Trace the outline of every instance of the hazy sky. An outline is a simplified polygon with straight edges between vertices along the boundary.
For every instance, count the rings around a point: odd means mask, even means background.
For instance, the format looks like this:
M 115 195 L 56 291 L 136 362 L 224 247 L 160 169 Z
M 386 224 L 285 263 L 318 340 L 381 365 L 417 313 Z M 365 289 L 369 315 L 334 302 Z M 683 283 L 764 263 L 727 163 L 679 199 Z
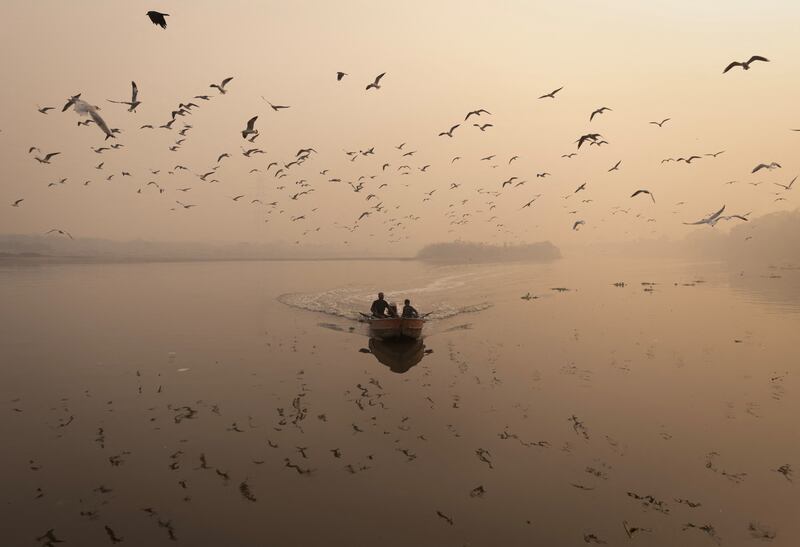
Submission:
M 728 212 L 760 214 L 797 207 L 800 189 L 774 195 L 798 173 L 799 132 L 800 60 L 797 38 L 800 3 L 787 1 L 435 2 L 79 1 L 5 1 L 0 66 L 7 79 L 0 90 L 0 233 L 41 233 L 58 226 L 78 237 L 167 240 L 276 241 L 340 245 L 405 252 L 428 242 L 455 239 L 502 242 L 551 240 L 558 244 L 680 235 L 708 226 L 686 227 L 681 222 L 699 219 L 725 204 Z M 116 140 L 125 147 L 97 154 L 89 148 L 111 144 L 96 126 L 78 127 L 76 112 L 59 112 L 67 97 L 80 91 L 112 127 L 123 129 Z M 279 180 L 269 162 L 288 163 L 305 146 L 319 151 Z M 172 129 L 138 129 L 143 124 L 164 125 L 179 102 L 200 104 L 190 116 L 178 117 Z M 610 144 L 581 148 L 571 160 L 560 157 L 576 150 L 575 139 L 590 131 L 600 133 Z M 106 99 L 129 100 L 131 79 L 139 85 L 141 105 L 135 114 Z M 722 74 L 729 61 L 747 59 L 756 53 L 772 60 Z M 240 132 L 255 114 L 260 135 L 253 146 L 242 139 Z M 661 163 L 662 158 L 726 151 L 688 164 Z M 166 31 L 152 25 L 144 13 L 151 9 L 170 13 Z M 60 151 L 50 165 L 39 164 L 27 150 Z M 222 152 L 230 153 L 208 183 L 196 176 L 211 170 Z M 169 151 L 185 122 L 193 126 L 177 152 Z M 778 161 L 784 168 L 750 174 L 756 163 Z M 233 75 L 225 96 L 207 86 Z M 372 148 L 376 154 L 351 161 L 345 152 Z M 363 89 L 380 72 L 387 72 L 378 91 Z M 465 113 L 479 107 L 493 113 L 464 122 Z M 292 201 L 302 179 L 315 191 Z M 241 146 L 262 148 L 267 154 L 244 158 Z M 290 108 L 273 113 L 261 96 Z M 646 196 L 628 197 L 641 187 L 655 194 L 655 204 Z M 589 121 L 590 112 L 602 106 L 613 109 Z M 563 85 L 555 100 L 536 98 Z M 459 122 L 453 138 L 436 136 Z M 500 187 L 512 175 L 527 183 Z M 494 125 L 483 132 L 471 125 L 477 121 Z M 360 176 L 365 176 L 363 191 L 352 190 Z M 191 98 L 200 93 L 212 95 L 210 102 Z M 571 229 L 577 219 L 587 222 L 578 232 Z M 44 116 L 36 106 L 58 107 Z M 661 128 L 647 123 L 672 118 Z M 176 200 L 198 206 L 185 211 Z M 190 169 L 169 174 L 178 163 Z M 616 205 L 630 212 L 611 215 Z M 337 83 L 337 70 L 350 74 Z M 531 208 L 520 208 L 541 193 Z M 620 171 L 607 172 L 620 159 Z M 66 176 L 66 184 L 47 187 Z M 586 190 L 572 194 L 585 181 Z

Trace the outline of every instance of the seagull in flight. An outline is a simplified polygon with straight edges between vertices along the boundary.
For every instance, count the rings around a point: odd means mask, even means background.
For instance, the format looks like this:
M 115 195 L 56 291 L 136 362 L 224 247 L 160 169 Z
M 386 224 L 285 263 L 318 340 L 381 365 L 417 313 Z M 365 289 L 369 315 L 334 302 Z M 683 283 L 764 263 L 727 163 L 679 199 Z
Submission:
M 585 225 L 585 221 L 583 220 L 576 220 L 573 225 L 572 230 L 577 231 L 579 226 L 584 225 Z
M 282 105 L 275 105 L 273 104 L 262 96 L 261 97 L 262 99 L 268 103 L 273 110 L 274 111 L 278 111 L 282 109 L 286 109 L 290 108 L 290 106 Z
M 212 84 L 208 87 L 213 88 L 215 88 L 219 90 L 220 94 L 225 94 L 227 93 L 226 89 L 226 85 L 231 81 L 232 81 L 233 77 L 227 77 L 219 84 Z
M 723 74 L 726 73 L 734 67 L 739 66 L 744 70 L 749 70 L 751 62 L 758 61 L 769 62 L 769 59 L 762 56 L 757 55 L 753 55 L 750 59 L 744 62 L 735 61 L 730 63 L 723 71 Z
M 549 93 L 543 95 L 539 97 L 539 99 L 548 98 L 553 98 L 554 100 L 556 93 L 557 93 L 563 89 L 563 86 L 556 89 L 554 90 Z
M 658 127 L 662 127 L 664 123 L 671 120 L 671 118 L 666 118 L 661 121 L 662 122 L 654 121 L 650 121 L 649 124 L 657 125 Z
M 46 234 L 49 234 L 55 232 L 61 235 L 65 235 L 69 237 L 70 239 L 74 239 L 72 235 L 68 232 L 64 230 L 54 228 L 46 232 Z
M 577 187 L 575 191 L 572 193 L 576 193 L 582 190 L 585 190 L 586 186 L 587 183 L 583 183 L 578 187 Z
M 54 107 L 48 107 L 50 106 L 42 107 L 38 107 L 37 105 L 37 111 L 43 114 L 47 114 L 48 111 L 54 109 Z
M 725 152 L 725 150 L 720 151 L 715 153 L 709 153 L 703 154 L 706 156 L 710 156 L 715 158 L 721 154 Z
M 20 205 L 24 200 L 24 198 L 20 199 L 18 199 L 11 204 L 12 207 L 19 207 Z
M 456 124 L 449 129 L 449 131 L 445 131 L 438 134 L 438 136 L 447 136 L 451 138 L 453 137 L 453 132 L 456 128 L 460 127 L 460 124 Z
M 380 83 L 381 79 L 385 76 L 386 72 L 379 74 L 374 80 L 374 81 L 366 86 L 366 90 L 372 89 L 372 88 L 376 89 L 380 89 Z
M 592 112 L 590 116 L 590 121 L 592 121 L 593 117 L 596 115 L 604 113 L 605 111 L 609 111 L 613 110 L 607 107 L 600 107 Z
M 720 216 L 725 209 L 725 205 L 723 205 L 717 212 L 713 213 L 706 217 L 702 219 L 695 222 L 685 222 L 682 224 L 689 225 L 694 225 L 707 224 L 713 227 L 718 221 Z
M 607 171 L 610 172 L 616 170 L 618 170 L 622 160 L 620 160 L 611 168 Z
M 786 190 L 791 190 L 793 185 L 795 181 L 798 177 L 796 175 L 790 182 L 788 185 L 786 185 L 778 183 L 774 183 L 774 184 L 783 188 Z
M 483 113 L 490 115 L 492 114 L 487 110 L 481 108 L 481 109 L 476 110 L 468 112 L 463 121 L 467 121 L 471 115 L 479 116 Z
M 150 10 L 146 14 L 154 25 L 160 26 L 162 29 L 166 29 L 167 25 L 165 17 L 170 15 L 168 14 Z
M 128 112 L 135 112 L 136 108 L 142 103 L 138 99 L 138 88 L 134 80 L 131 84 L 132 89 L 131 100 L 130 102 L 124 101 L 120 101 L 108 100 L 108 102 L 119 104 L 125 104 L 129 106 Z
M 653 195 L 649 190 L 643 189 L 639 189 L 634 192 L 630 197 L 632 198 L 638 195 L 642 194 L 646 194 L 650 196 L 654 204 L 655 200 Z
M 52 152 L 54 153 L 49 153 L 44 156 L 43 158 L 38 156 L 34 156 L 34 157 L 39 163 L 44 164 L 50 164 L 50 159 L 61 153 L 59 152 Z
M 245 129 L 241 131 L 243 139 L 247 139 L 251 134 L 254 137 L 258 135 L 258 130 L 254 129 L 254 126 L 259 116 L 255 116 L 247 121 L 247 125 Z
M 771 170 L 777 168 L 781 168 L 781 165 L 776 162 L 772 162 L 768 164 L 761 163 L 754 167 L 751 173 L 755 173 L 760 170 L 765 168 L 769 170 Z
M 488 123 L 482 125 L 475 123 L 477 124 L 473 124 L 474 127 L 478 127 L 482 132 L 486 130 L 488 128 L 493 126 L 492 124 Z
M 341 81 L 343 78 L 343 77 L 348 75 L 347 73 L 340 71 L 339 71 L 336 73 L 337 81 Z

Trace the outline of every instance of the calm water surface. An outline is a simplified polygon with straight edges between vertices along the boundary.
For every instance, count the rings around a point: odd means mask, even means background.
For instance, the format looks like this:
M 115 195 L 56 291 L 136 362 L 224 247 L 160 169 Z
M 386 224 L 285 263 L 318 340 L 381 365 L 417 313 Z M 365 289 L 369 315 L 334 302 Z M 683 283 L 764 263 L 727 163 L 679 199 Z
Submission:
M 414 262 L 236 262 L 136 264 L 0 265 L 0 430 L 3 440 L 0 545 L 46 545 L 48 529 L 66 545 L 108 545 L 121 537 L 125 545 L 586 545 L 800 545 L 800 398 L 800 271 L 766 267 L 743 271 L 718 264 L 567 259 L 551 264 L 440 266 Z M 407 296 L 421 312 L 432 312 L 423 345 L 399 348 L 371 344 L 357 318 L 380 289 L 399 303 Z

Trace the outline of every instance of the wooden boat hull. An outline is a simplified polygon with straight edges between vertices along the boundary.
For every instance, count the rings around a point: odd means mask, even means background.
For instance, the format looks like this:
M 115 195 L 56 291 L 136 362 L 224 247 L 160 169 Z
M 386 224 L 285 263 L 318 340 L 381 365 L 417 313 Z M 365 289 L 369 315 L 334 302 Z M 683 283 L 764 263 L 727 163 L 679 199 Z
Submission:
M 417 339 L 421 338 L 425 320 L 417 318 L 369 318 L 370 333 L 370 337 L 382 340 L 401 338 Z

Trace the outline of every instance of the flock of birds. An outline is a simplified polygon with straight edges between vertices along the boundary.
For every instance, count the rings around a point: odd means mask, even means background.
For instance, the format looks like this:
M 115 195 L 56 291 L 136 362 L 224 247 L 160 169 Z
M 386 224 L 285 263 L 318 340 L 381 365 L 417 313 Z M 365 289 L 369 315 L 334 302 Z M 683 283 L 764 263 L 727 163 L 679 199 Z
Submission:
M 413 184 L 403 183 L 401 178 L 416 173 L 423 176 L 439 167 L 429 163 L 413 164 L 420 151 L 403 142 L 390 151 L 379 153 L 374 146 L 344 151 L 344 158 L 352 163 L 365 158 L 375 158 L 365 172 L 353 178 L 334 173 L 332 168 L 323 168 L 315 176 L 303 167 L 317 157 L 317 150 L 310 146 L 299 149 L 293 157 L 272 159 L 265 165 L 252 165 L 249 175 L 271 176 L 275 182 L 274 191 L 281 193 L 278 199 L 239 193 L 227 197 L 235 203 L 265 208 L 264 221 L 268 223 L 277 217 L 286 218 L 291 224 L 300 223 L 302 235 L 294 241 L 299 245 L 304 237 L 330 227 L 317 220 L 320 211 L 333 209 L 313 197 L 319 187 L 335 184 L 354 193 L 353 199 L 362 200 L 364 209 L 353 218 L 333 221 L 333 227 L 351 232 L 368 229 L 371 238 L 380 230 L 388 244 L 410 238 L 408 227 L 422 219 L 421 211 L 404 213 L 391 190 L 398 189 L 406 199 L 418 191 L 421 204 L 439 199 L 449 226 L 448 233 L 458 233 L 465 224 L 485 222 L 495 231 L 511 237 L 518 237 L 505 224 L 513 191 L 530 183 L 521 173 L 474 189 L 463 187 L 461 182 L 436 183 L 432 188 L 418 178 Z M 136 174 L 141 186 L 135 190 L 139 195 L 151 188 L 169 199 L 173 211 L 186 211 L 208 205 L 190 200 L 192 184 L 168 184 L 163 178 L 163 170 L 169 177 L 183 173 L 194 175 L 197 181 L 206 184 L 222 182 L 223 160 L 232 161 L 234 153 L 225 151 L 216 156 L 210 167 L 194 169 L 179 162 L 171 168 L 151 166 L 148 173 Z M 203 104 L 231 92 L 234 77 L 227 77 L 208 86 L 215 94 L 203 93 L 178 103 L 163 124 L 142 124 L 139 131 L 164 130 L 178 134 L 168 150 L 179 154 L 194 126 L 186 120 Z M 515 211 L 530 210 L 545 196 L 562 200 L 562 208 L 576 217 L 568 223 L 576 231 L 585 226 L 594 198 L 590 196 L 578 201 L 579 193 L 589 194 L 590 182 L 582 182 L 565 195 L 553 195 L 552 186 L 543 186 L 535 193 L 521 199 Z M 86 101 L 78 92 L 67 99 L 61 110 L 73 109 L 80 117 L 78 126 L 97 126 L 107 143 L 90 149 L 99 155 L 113 152 L 126 146 L 118 141 L 124 129 L 110 126 L 100 112 L 101 108 Z M 467 123 L 480 132 L 494 130 L 490 110 L 479 108 L 466 113 L 463 120 L 437 133 L 440 138 L 454 139 Z M 241 131 L 241 157 L 253 163 L 267 152 L 256 144 L 261 133 L 257 114 L 246 120 Z M 592 131 L 581 135 L 575 141 L 575 151 L 561 155 L 562 160 L 569 160 L 591 147 L 599 148 L 610 144 L 601 133 Z M 720 221 L 749 221 L 750 211 L 721 215 L 726 207 L 723 203 L 718 211 L 698 220 L 690 219 L 683 224 L 715 226 Z M 123 105 L 133 115 L 143 103 L 136 82 L 131 82 L 130 99 L 107 99 L 111 103 Z M 32 145 L 29 150 L 35 161 L 47 167 L 60 159 L 60 151 L 43 151 Z M 665 159 L 660 163 L 681 162 L 690 165 L 705 158 L 717 158 L 723 151 Z M 770 62 L 767 58 L 756 55 L 745 61 L 735 61 L 726 66 L 723 73 L 739 68 L 749 70 L 754 62 Z M 629 199 L 648 198 L 652 207 L 657 203 L 653 188 L 631 188 Z M 386 75 L 384 71 L 366 84 L 365 91 L 373 93 L 380 91 Z M 499 154 L 490 154 L 473 160 L 494 169 L 500 167 Z M 794 181 L 787 184 L 776 182 L 775 201 L 785 201 Z M 166 13 L 150 11 L 146 14 L 153 24 L 166 29 Z M 639 207 L 633 216 L 645 222 L 656 222 L 657 215 Z M 754 166 L 752 173 L 781 169 L 779 162 L 771 161 Z M 590 123 L 614 110 L 603 105 L 591 111 L 588 117 Z M 561 86 L 540 96 L 538 100 L 558 100 L 566 86 Z M 619 204 L 610 208 L 611 215 L 631 213 L 632 207 Z M 42 231 L 72 237 L 69 229 L 58 225 Z M 291 105 L 275 104 L 261 97 L 273 112 L 286 111 Z M 48 183 L 48 189 L 68 184 L 69 177 L 60 177 Z M 134 177 L 129 170 L 104 176 L 109 183 L 115 177 Z M 672 117 L 647 122 L 662 130 Z M 31 205 L 20 195 L 10 205 L 16 208 Z M 617 160 L 607 171 L 612 173 L 621 171 L 624 160 Z M 512 154 L 503 163 L 510 169 L 521 154 Z M 553 175 L 549 170 L 534 173 L 537 181 Z M 55 106 L 38 106 L 37 111 L 46 116 Z M 335 80 L 340 83 L 350 74 L 337 70 Z M 450 158 L 450 165 L 463 160 L 460 154 Z M 370 219 L 382 217 L 382 227 Z M 93 181 L 87 178 L 82 184 L 88 187 Z M 105 161 L 94 168 L 102 172 Z M 681 200 L 675 207 L 687 204 Z

